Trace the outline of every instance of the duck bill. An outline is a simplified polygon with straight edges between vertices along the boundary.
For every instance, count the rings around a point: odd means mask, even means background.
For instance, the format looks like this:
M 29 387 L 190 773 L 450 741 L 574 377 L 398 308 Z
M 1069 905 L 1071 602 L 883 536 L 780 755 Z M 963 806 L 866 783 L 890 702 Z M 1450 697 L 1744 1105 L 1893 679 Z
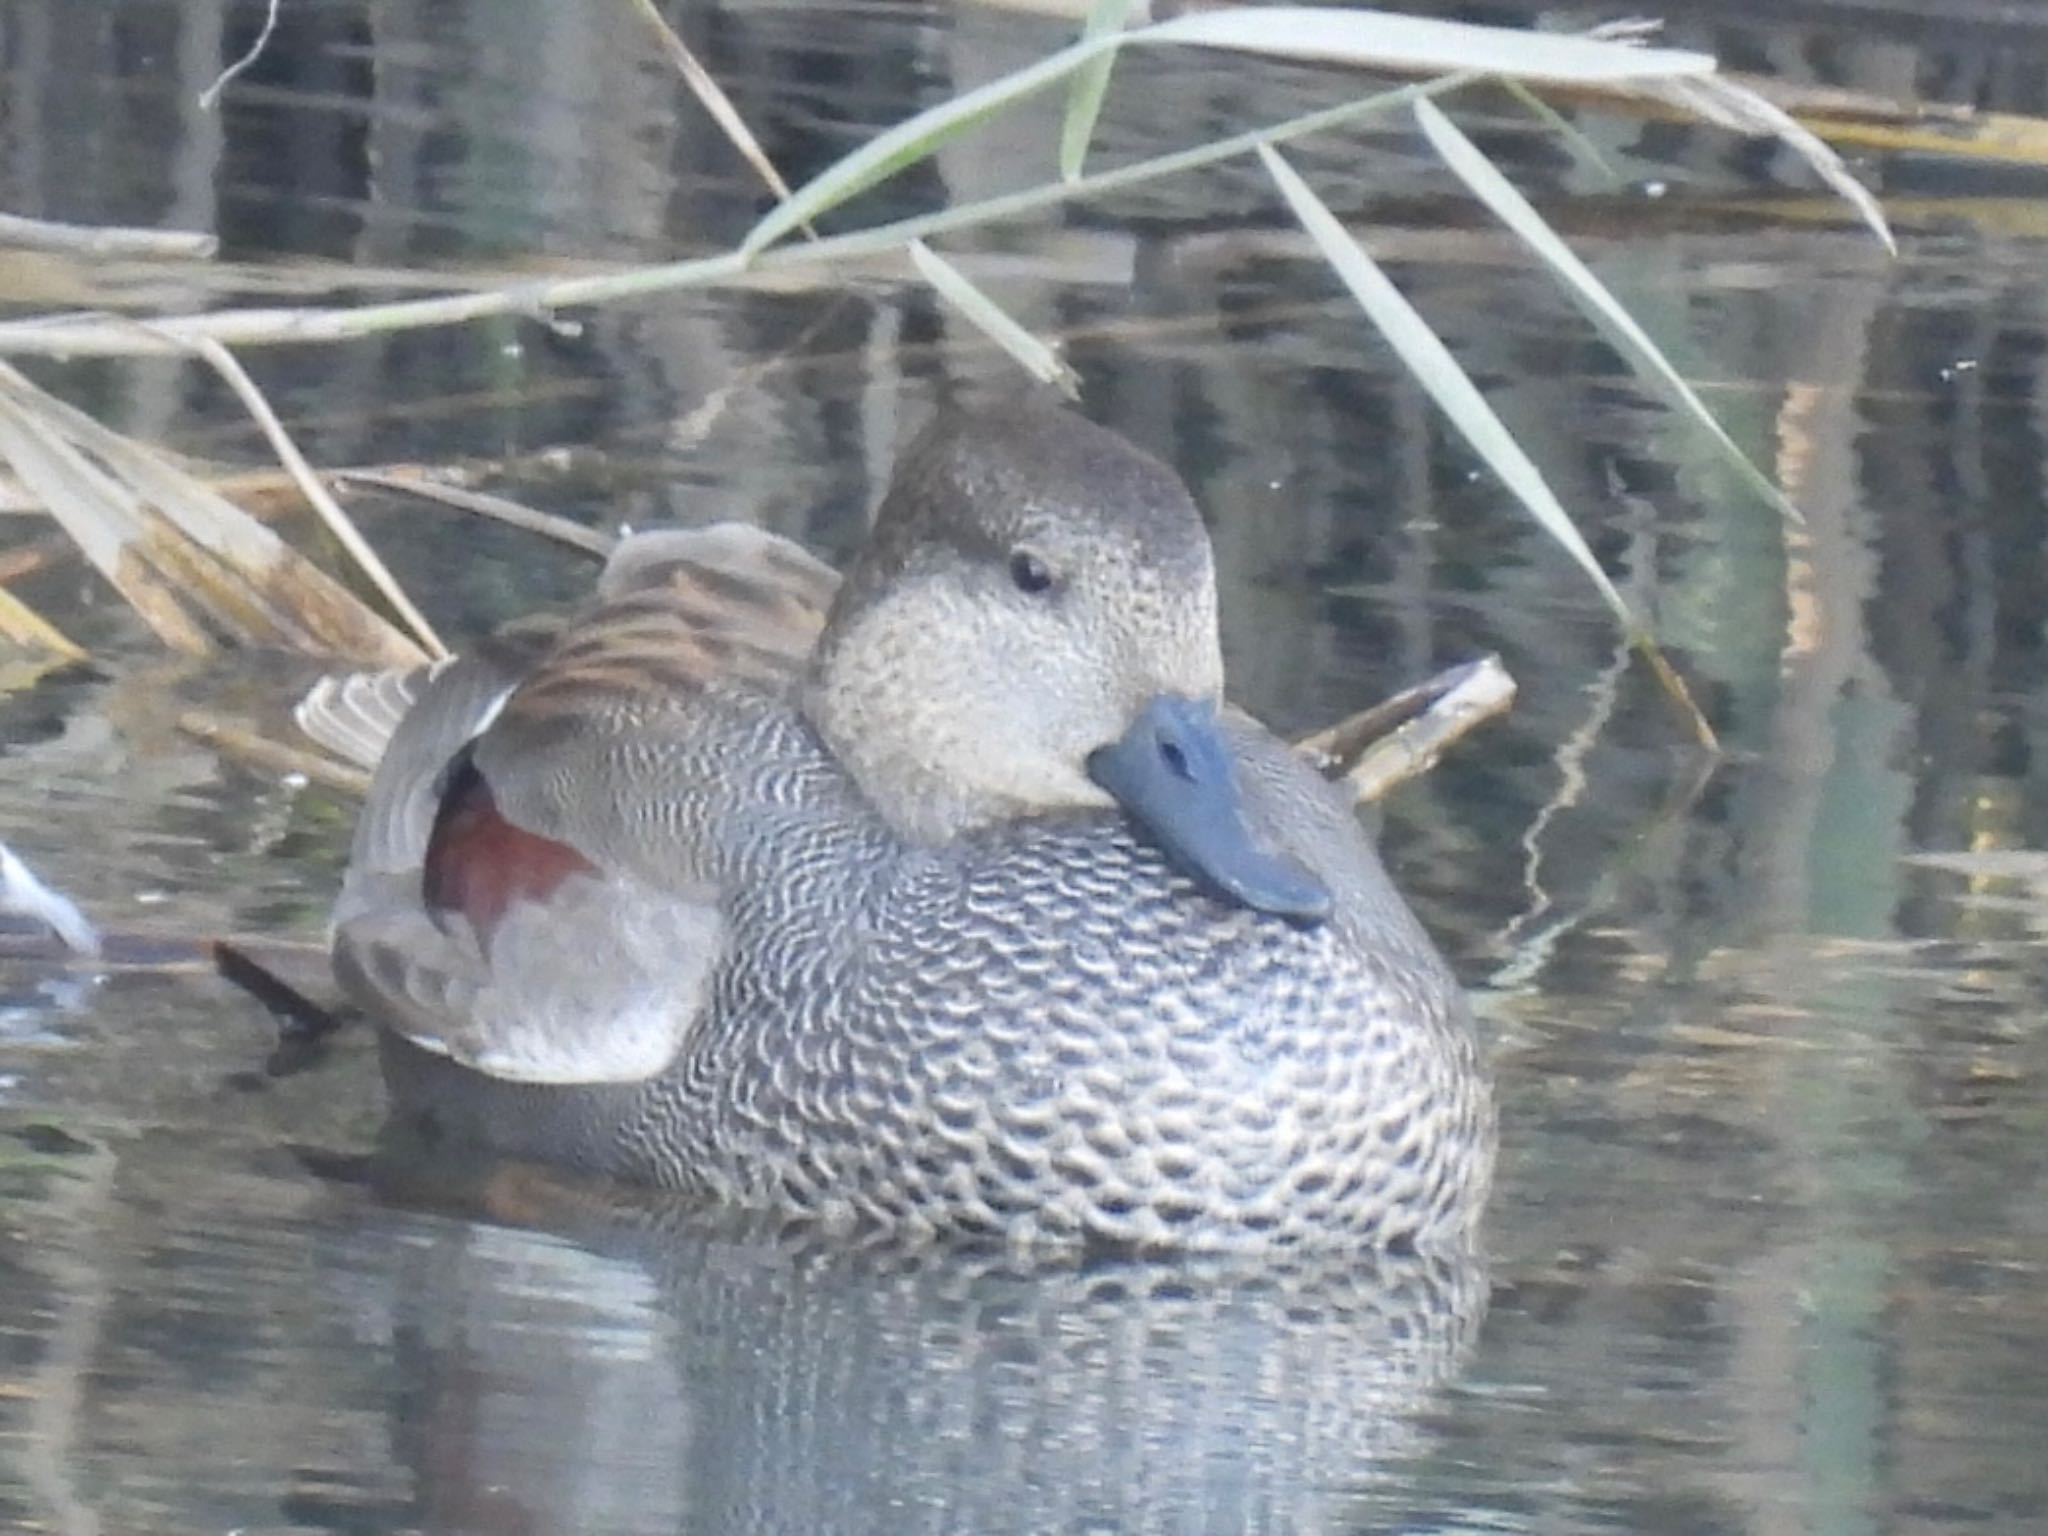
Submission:
M 1090 754 L 1087 765 L 1090 778 L 1107 791 L 1178 869 L 1223 901 L 1310 924 L 1330 915 L 1331 891 L 1298 861 L 1260 849 L 1252 836 L 1230 751 L 1211 701 L 1161 694 L 1147 701 L 1122 738 Z

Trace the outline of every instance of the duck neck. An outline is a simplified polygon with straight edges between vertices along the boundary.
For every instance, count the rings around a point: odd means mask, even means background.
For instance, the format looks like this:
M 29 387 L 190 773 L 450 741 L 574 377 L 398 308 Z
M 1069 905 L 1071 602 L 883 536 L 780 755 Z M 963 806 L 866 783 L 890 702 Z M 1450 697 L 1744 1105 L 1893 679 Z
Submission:
M 966 788 L 924 758 L 912 745 L 927 734 L 886 696 L 878 697 L 873 690 L 836 684 L 829 668 L 807 678 L 800 700 L 803 713 L 874 810 L 902 837 L 917 844 L 939 846 L 972 829 L 1012 817 L 1022 809 L 1004 798 Z M 921 714 L 931 706 L 923 704 L 911 712 Z

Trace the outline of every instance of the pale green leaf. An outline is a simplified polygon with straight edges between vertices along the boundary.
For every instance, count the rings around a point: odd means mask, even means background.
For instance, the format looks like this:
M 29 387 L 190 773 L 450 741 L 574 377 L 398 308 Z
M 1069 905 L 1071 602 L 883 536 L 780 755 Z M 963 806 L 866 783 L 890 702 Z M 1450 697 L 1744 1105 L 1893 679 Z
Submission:
M 1059 148 L 1059 169 L 1062 180 L 1072 182 L 1080 176 L 1118 53 L 1112 48 L 1081 66 L 1070 83 Z M 1133 0 L 1094 0 L 1083 33 L 1083 42 L 1122 33 Z
M 1509 79 L 1502 82 L 1503 88 L 1560 141 L 1578 164 L 1590 171 L 1611 187 L 1619 187 L 1624 181 L 1622 174 L 1592 138 L 1545 100 L 1532 87 L 1518 80 Z
M 1107 48 L 1113 39 L 1078 42 L 1020 70 L 980 86 L 919 113 L 880 134 L 834 163 L 765 215 L 741 242 L 740 255 L 754 255 L 785 235 L 932 154 L 949 141 L 1014 102 L 1050 87 Z
M 1188 15 L 1130 34 L 1128 40 L 1224 47 L 1272 56 L 1384 67 L 1422 72 L 1473 72 L 1578 84 L 1712 75 L 1717 65 L 1711 55 L 1683 50 L 1639 47 L 1580 34 L 1547 33 L 1362 10 L 1277 6 L 1235 8 Z
M 1078 397 L 1078 377 L 1051 347 L 1010 316 L 954 266 L 938 255 L 920 240 L 912 240 L 907 247 L 914 266 L 934 290 L 1038 380 L 1056 386 L 1070 399 Z
M 1795 523 L 1802 521 L 1798 510 L 1735 442 L 1671 362 L 1613 294 L 1553 230 L 1530 203 L 1443 112 L 1427 99 L 1419 99 L 1412 108 L 1423 133 L 1449 168 L 1505 224 L 1553 269 L 1577 304 L 1623 354 L 1673 404 L 1700 424 L 1733 466 L 1758 495 Z
M 1261 145 L 1260 156 L 1289 205 L 1323 255 L 1412 374 L 1494 472 L 1562 548 L 1587 572 L 1604 600 L 1633 639 L 1645 633 L 1538 470 L 1437 335 L 1327 207 L 1276 150 Z
M 1703 79 L 1667 79 L 1645 82 L 1641 91 L 1733 131 L 1760 137 L 1774 137 L 1800 157 L 1834 191 L 1850 204 L 1892 256 L 1897 254 L 1896 241 L 1876 197 L 1856 179 L 1838 153 L 1785 110 L 1737 81 L 1719 77 Z
M 1186 16 L 1130 32 L 1087 37 L 1044 59 L 916 114 L 843 157 L 762 218 L 741 243 L 741 256 L 752 256 L 799 227 L 911 165 L 1000 110 L 1049 87 L 1117 48 L 1135 44 L 1221 47 L 1264 55 L 1426 71 L 1474 71 L 1584 84 L 1708 76 L 1716 68 L 1712 56 L 1675 50 L 1640 48 L 1604 40 L 1360 11 L 1279 6 L 1231 9 Z

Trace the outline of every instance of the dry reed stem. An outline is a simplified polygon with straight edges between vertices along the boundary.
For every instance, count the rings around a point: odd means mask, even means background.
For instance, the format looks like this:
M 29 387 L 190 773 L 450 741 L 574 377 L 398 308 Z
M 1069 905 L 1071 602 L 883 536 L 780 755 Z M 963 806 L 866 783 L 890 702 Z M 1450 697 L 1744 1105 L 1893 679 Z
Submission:
M 87 653 L 60 630 L 5 586 L 0 586 L 0 635 L 17 645 L 38 647 L 67 661 L 77 662 L 88 659 Z
M 341 486 L 373 488 L 423 499 L 506 524 L 603 559 L 618 544 L 615 538 L 565 518 L 495 495 L 437 481 L 422 473 L 407 474 L 385 471 L 337 471 L 330 475 Z
M 724 134 L 779 201 L 788 201 L 792 192 L 728 96 L 679 35 L 669 25 L 652 0 L 630 0 L 655 35 L 684 82 Z M 817 234 L 808 222 L 800 226 L 808 237 L 815 239 Z
M 0 552 L 0 584 L 10 583 L 43 570 L 56 561 L 77 554 L 77 547 L 67 536 L 53 535 L 26 544 L 14 546 Z M 38 502 L 34 510 L 38 516 L 47 516 L 47 510 Z
M 202 260 L 213 257 L 218 251 L 218 238 L 201 232 L 63 223 L 0 213 L 0 247 L 59 252 L 91 259 L 113 257 L 137 259 Z

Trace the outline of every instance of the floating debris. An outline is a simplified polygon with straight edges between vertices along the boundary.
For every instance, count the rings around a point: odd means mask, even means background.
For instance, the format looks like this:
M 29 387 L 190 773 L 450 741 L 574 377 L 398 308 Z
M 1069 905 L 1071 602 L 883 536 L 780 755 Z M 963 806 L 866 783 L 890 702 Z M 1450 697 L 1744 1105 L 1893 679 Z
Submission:
M 0 911 L 36 920 L 50 928 L 65 947 L 76 954 L 98 955 L 102 948 L 97 930 L 70 899 L 46 885 L 5 844 L 0 842 Z

